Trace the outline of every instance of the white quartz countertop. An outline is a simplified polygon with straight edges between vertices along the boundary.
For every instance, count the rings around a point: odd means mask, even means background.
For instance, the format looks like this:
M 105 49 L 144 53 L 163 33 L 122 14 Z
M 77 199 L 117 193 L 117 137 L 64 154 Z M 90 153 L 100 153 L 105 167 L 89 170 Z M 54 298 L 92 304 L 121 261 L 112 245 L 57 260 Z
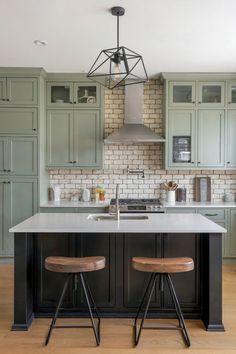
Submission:
M 225 202 L 221 201 L 223 202 L 212 203 L 214 202 L 175 202 L 174 204 L 170 204 L 165 202 L 163 203 L 164 207 L 169 208 L 236 208 L 236 203 L 234 202 Z
M 88 202 L 76 201 L 62 200 L 58 202 L 53 201 L 49 201 L 41 204 L 40 207 L 54 208 L 56 207 L 61 208 L 65 207 L 65 208 L 69 207 L 84 208 L 88 207 L 89 208 L 100 208 L 98 207 L 104 208 L 109 206 L 110 202 L 109 198 L 108 200 L 101 202 L 100 201 L 96 202 Z M 176 202 L 173 204 L 169 204 L 165 202 L 163 202 L 164 207 L 169 208 L 232 208 L 236 207 L 236 203 L 234 202 L 225 202 L 221 201 L 223 202 L 212 203 L 214 202 Z
M 227 230 L 203 216 L 199 214 L 144 214 L 149 218 L 146 220 L 120 220 L 119 222 L 115 220 L 97 221 L 87 217 L 91 214 L 85 213 L 39 213 L 26 220 L 10 229 L 9 232 L 19 233 L 23 232 L 36 233 L 116 233 L 225 233 Z M 132 215 L 138 215 L 136 214 L 127 214 Z
M 66 200 L 62 200 L 57 202 L 53 201 L 49 201 L 41 204 L 40 207 L 52 207 L 52 208 L 56 207 L 61 208 L 65 207 L 78 208 L 96 208 L 104 208 L 109 206 L 110 202 L 110 200 L 94 202 L 90 201 L 91 202 L 74 201 Z

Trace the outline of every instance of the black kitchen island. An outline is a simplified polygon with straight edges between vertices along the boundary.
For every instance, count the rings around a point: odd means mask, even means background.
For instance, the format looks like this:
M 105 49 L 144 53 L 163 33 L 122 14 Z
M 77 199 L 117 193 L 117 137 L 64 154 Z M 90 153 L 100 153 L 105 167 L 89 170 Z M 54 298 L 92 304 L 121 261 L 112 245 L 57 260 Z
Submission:
M 58 295 L 63 285 L 65 275 L 49 272 L 44 269 L 44 259 L 48 256 L 69 256 L 73 257 L 88 256 L 106 256 L 106 268 L 100 271 L 86 275 L 98 306 L 103 317 L 133 317 L 136 312 L 146 284 L 148 280 L 149 274 L 135 271 L 131 267 L 131 260 L 133 256 L 155 257 L 172 257 L 185 256 L 193 258 L 195 265 L 194 271 L 173 275 L 173 280 L 185 318 L 201 318 L 207 330 L 214 331 L 223 331 L 222 312 L 222 235 L 226 230 L 199 214 L 148 214 L 148 220 L 110 221 L 97 221 L 87 214 L 37 214 L 31 218 L 11 229 L 14 233 L 15 251 L 15 276 L 14 317 L 13 330 L 27 330 L 35 317 L 51 317 L 58 299 Z M 64 311 L 60 314 L 71 317 L 86 316 L 86 304 L 81 290 L 75 293 L 71 284 L 63 305 Z M 161 296 L 157 286 L 153 297 L 149 317 L 164 316 L 174 317 L 170 295 L 167 290 Z

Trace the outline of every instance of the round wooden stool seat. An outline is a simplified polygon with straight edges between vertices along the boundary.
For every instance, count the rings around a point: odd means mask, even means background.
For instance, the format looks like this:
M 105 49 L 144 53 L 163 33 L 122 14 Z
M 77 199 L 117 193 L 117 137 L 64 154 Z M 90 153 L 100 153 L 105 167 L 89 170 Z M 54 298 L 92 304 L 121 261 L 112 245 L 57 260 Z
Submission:
M 193 259 L 187 257 L 169 258 L 154 258 L 138 257 L 134 257 L 132 260 L 132 264 L 133 268 L 139 271 L 155 273 L 171 273 L 186 272 L 190 271 L 194 269 L 194 264 Z
M 68 257 L 50 256 L 45 259 L 45 268 L 50 271 L 54 272 L 65 273 L 79 273 L 95 271 L 102 269 L 105 267 L 105 257 L 101 256 L 85 257 L 77 257 L 79 258 Z

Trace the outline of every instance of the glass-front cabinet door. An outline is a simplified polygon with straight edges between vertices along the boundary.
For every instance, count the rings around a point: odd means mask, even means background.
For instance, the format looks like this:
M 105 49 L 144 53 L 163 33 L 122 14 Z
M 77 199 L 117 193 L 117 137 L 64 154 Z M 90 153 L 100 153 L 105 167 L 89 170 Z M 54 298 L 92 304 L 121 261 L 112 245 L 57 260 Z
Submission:
M 50 106 L 70 106 L 75 103 L 73 97 L 73 83 L 67 82 L 48 82 L 47 85 L 47 105 Z
M 100 95 L 99 86 L 95 83 L 89 83 L 85 82 L 77 83 L 79 82 L 75 83 L 74 84 L 74 104 L 75 104 L 82 107 L 98 107 L 100 103 Z
M 198 95 L 199 99 L 198 101 L 198 105 L 205 107 L 209 106 L 210 107 L 224 106 L 225 102 L 224 97 L 224 82 L 199 82 L 199 90 Z
M 228 108 L 236 108 L 236 81 L 232 81 L 228 83 L 227 94 L 227 98 Z
M 191 106 L 195 106 L 196 102 L 196 95 L 195 82 L 186 82 L 170 81 L 169 84 L 169 106 L 177 107 L 179 106 L 183 107 L 186 106 L 190 107 Z
M 168 145 L 168 167 L 175 167 L 188 168 L 196 166 L 195 155 L 195 142 L 196 138 L 195 135 L 196 131 L 195 124 L 196 126 L 195 114 L 195 110 L 176 110 L 169 110 L 168 128 L 169 134 Z

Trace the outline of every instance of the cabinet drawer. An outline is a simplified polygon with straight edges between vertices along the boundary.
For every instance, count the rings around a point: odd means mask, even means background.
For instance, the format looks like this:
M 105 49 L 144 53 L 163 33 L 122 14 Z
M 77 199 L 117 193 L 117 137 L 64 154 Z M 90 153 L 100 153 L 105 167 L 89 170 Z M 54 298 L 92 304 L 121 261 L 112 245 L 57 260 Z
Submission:
M 226 209 L 214 208 L 200 208 L 198 212 L 204 216 L 214 221 L 215 220 L 219 221 L 221 220 L 225 220 L 226 214 Z
M 30 109 L 20 108 L 22 109 L 16 108 L 0 108 L 0 130 L 1 134 L 37 134 L 38 127 L 37 120 L 37 109 L 29 108 Z
M 167 207 L 166 210 L 167 213 L 184 213 L 182 214 L 187 213 L 195 213 L 195 208 L 186 208 L 174 207 L 176 208 L 172 207 Z

